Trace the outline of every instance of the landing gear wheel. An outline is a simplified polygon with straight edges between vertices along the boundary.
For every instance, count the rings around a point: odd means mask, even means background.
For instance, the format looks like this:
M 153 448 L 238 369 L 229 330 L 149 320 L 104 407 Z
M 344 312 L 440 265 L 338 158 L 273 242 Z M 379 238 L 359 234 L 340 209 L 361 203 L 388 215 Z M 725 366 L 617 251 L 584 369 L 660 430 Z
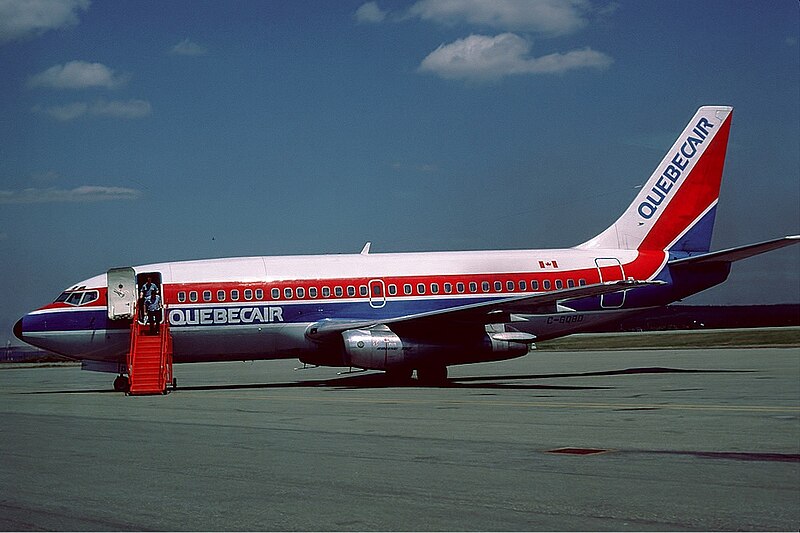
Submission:
M 395 368 L 389 369 L 385 371 L 385 378 L 388 382 L 392 384 L 403 385 L 410 383 L 413 370 L 412 368 L 407 368 L 404 367 L 400 368 Z
M 114 381 L 113 386 L 115 391 L 120 392 L 127 392 L 129 388 L 129 381 L 127 377 L 120 375 Z
M 428 366 L 417 369 L 417 379 L 420 384 L 426 386 L 440 386 L 446 384 L 448 381 L 448 371 L 446 366 L 442 365 L 440 366 Z
M 177 389 L 177 378 L 173 377 L 172 384 L 172 389 L 175 390 Z

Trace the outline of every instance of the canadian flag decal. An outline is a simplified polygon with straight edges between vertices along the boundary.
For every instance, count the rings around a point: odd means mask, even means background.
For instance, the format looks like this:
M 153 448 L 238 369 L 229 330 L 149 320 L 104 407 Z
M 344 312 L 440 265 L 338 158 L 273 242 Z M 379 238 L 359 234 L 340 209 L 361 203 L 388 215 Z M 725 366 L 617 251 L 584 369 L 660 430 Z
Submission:
M 539 263 L 539 267 L 543 269 L 548 268 L 558 268 L 558 266 L 557 261 L 553 260 L 554 261 L 541 261 L 540 259 Z

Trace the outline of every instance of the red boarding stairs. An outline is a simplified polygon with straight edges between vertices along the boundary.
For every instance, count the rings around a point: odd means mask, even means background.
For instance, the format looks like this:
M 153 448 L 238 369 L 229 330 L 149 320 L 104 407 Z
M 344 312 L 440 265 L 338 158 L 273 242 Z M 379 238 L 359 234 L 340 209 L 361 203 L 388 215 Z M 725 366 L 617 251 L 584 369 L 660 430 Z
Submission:
M 150 326 L 141 324 L 134 318 L 131 329 L 131 340 L 127 363 L 129 380 L 128 395 L 166 394 L 168 385 L 172 384 L 172 340 L 169 330 L 168 320 L 159 325 L 159 332 L 155 334 L 150 334 Z

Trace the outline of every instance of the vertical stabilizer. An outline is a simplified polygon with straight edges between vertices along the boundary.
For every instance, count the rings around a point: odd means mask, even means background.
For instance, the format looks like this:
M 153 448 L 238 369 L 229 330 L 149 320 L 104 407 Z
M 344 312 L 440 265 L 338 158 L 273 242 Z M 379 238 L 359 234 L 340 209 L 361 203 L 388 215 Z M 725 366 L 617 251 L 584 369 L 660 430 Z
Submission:
M 709 251 L 716 207 L 718 200 L 733 108 L 726 106 L 704 106 L 698 110 L 641 190 L 633 202 L 613 225 L 592 239 L 577 247 L 587 249 L 638 249 L 684 251 Z

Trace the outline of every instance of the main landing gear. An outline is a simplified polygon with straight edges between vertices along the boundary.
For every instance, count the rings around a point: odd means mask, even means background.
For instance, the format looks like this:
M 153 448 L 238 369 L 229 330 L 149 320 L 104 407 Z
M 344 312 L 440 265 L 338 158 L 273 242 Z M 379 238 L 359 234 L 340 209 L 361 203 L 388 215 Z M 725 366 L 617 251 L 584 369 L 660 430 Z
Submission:
M 417 380 L 420 385 L 427 386 L 440 386 L 445 385 L 448 381 L 448 373 L 447 366 L 441 365 L 424 366 L 417 369 Z
M 128 377 L 123 375 L 119 375 L 113 382 L 114 390 L 118 392 L 128 392 L 130 384 L 129 383 Z
M 421 386 L 442 386 L 448 384 L 448 373 L 447 366 L 443 365 L 430 365 L 416 369 L 417 376 L 416 383 Z M 392 368 L 385 371 L 385 378 L 390 384 L 397 385 L 413 385 L 412 375 L 414 369 L 409 367 L 402 367 L 398 368 Z

